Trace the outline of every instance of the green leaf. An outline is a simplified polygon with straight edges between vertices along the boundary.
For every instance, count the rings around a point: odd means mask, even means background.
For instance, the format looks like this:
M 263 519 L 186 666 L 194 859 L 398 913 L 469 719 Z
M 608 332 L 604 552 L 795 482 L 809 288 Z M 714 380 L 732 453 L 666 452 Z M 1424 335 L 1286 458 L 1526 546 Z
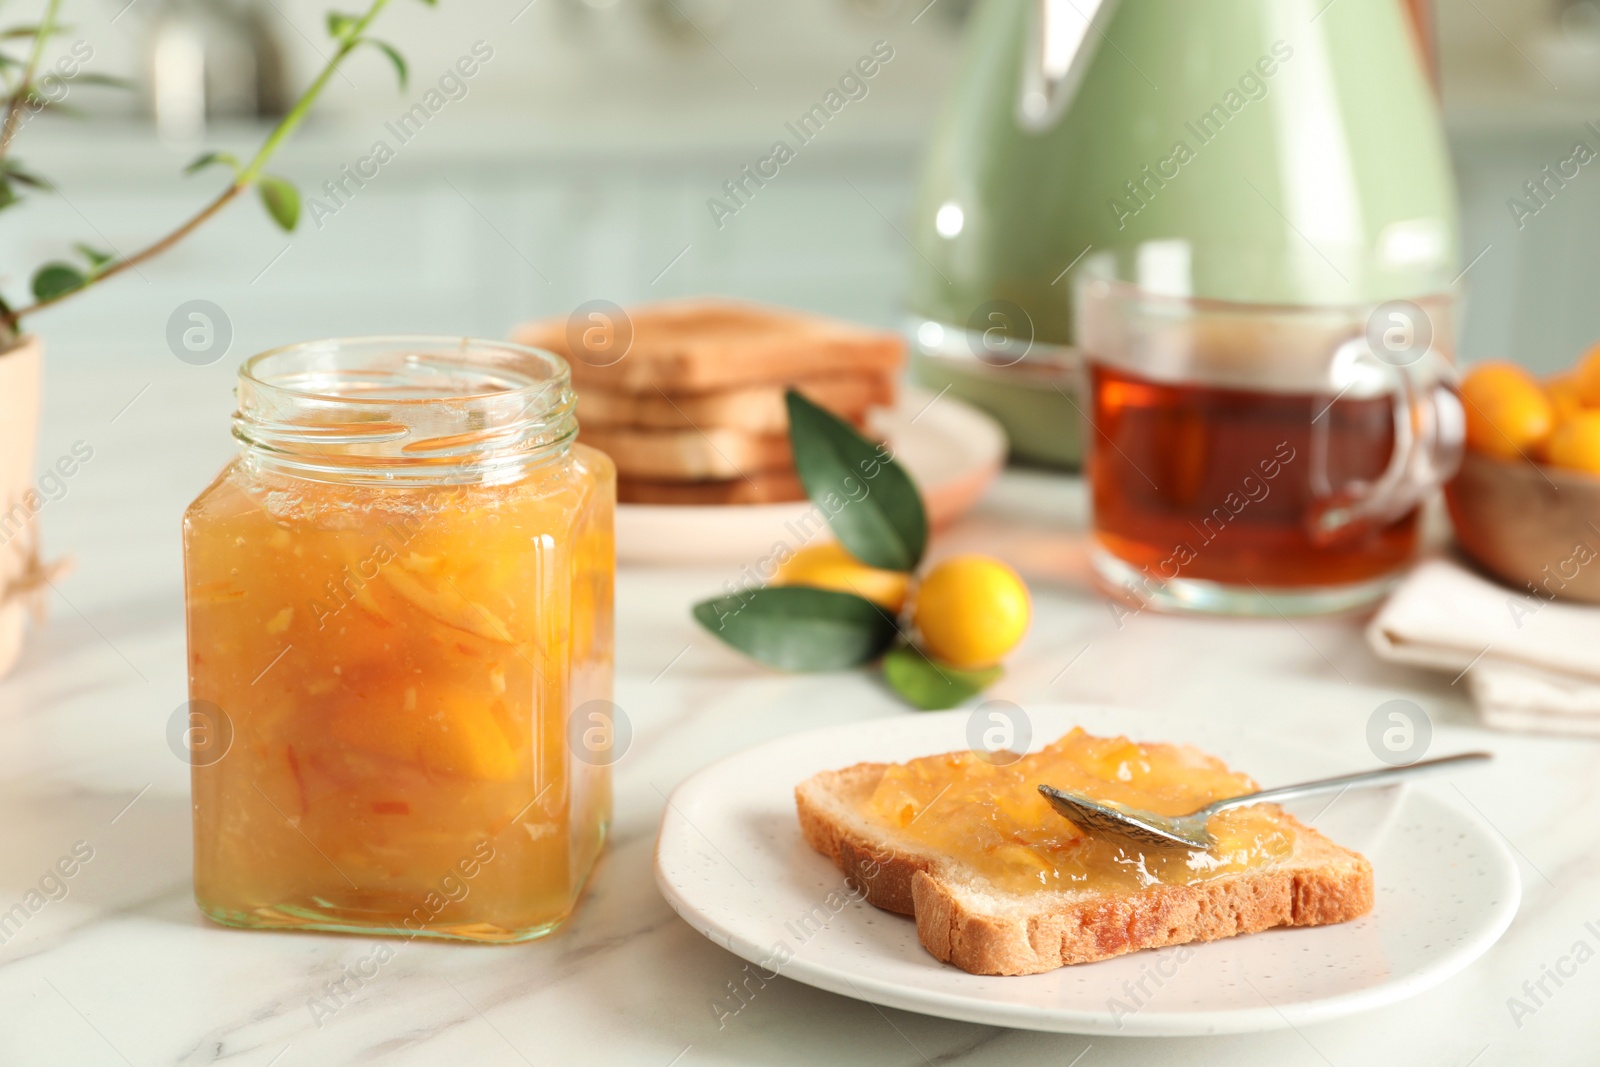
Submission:
M 894 618 L 866 599 L 848 593 L 797 586 L 784 586 L 752 590 L 701 602 L 692 611 L 701 625 L 732 647 L 769 666 L 792 671 L 825 671 L 851 668 L 878 658 L 898 636 Z
M 0 178 L 0 211 L 21 202 L 10 182 L 4 178 Z
M 359 21 L 358 16 L 334 11 L 329 11 L 326 16 L 326 23 L 328 32 L 332 37 L 342 40 L 347 34 Z
M 49 181 L 26 170 L 15 160 L 8 158 L 0 161 L 0 171 L 6 179 L 33 188 L 53 191 L 54 187 Z
M 35 298 L 41 301 L 49 300 L 82 287 L 87 280 L 83 274 L 69 264 L 54 262 L 43 266 L 34 275 L 32 281 L 32 291 Z
M 42 25 L 25 25 L 13 27 L 0 31 L 0 39 L 17 39 L 32 38 L 38 36 L 42 30 L 46 32 L 46 36 L 54 36 L 71 31 L 72 27 L 61 24 L 52 24 L 47 32 Z
M 127 90 L 133 90 L 137 88 L 137 83 L 130 79 L 102 73 L 84 72 L 75 76 L 72 81 L 77 84 L 87 84 Z
M 216 164 L 225 164 L 237 174 L 241 164 L 233 154 L 225 152 L 207 152 L 198 157 L 184 168 L 184 174 L 191 175 Z
M 786 392 L 791 441 L 797 471 L 810 499 L 822 509 L 839 541 L 854 557 L 875 568 L 912 572 L 921 560 L 928 538 L 927 519 L 920 494 L 908 474 L 879 447 L 863 438 L 848 424 L 791 389 Z
M 383 51 L 389 58 L 396 70 L 400 87 L 406 88 L 408 80 L 408 68 L 404 57 L 391 44 L 372 38 L 363 38 L 360 43 L 373 45 Z
M 73 247 L 87 260 L 90 265 L 92 272 L 97 272 L 102 268 L 111 263 L 115 258 L 112 254 L 99 251 L 84 243 L 76 243 Z
M 955 707 L 979 693 L 1000 677 L 1002 670 L 999 666 L 978 670 L 961 670 L 936 661 L 913 646 L 902 646 L 888 653 L 883 662 L 883 673 L 888 684 L 912 706 L 925 711 L 942 710 Z
M 285 179 L 264 174 L 257 182 L 259 195 L 268 212 L 276 223 L 286 231 L 293 231 L 297 225 L 301 204 L 300 195 L 295 186 Z

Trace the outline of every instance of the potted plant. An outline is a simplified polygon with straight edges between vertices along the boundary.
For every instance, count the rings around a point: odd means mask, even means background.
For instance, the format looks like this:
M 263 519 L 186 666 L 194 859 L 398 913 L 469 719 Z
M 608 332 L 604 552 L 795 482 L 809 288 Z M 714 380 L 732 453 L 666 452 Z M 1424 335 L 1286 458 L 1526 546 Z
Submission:
M 275 224 L 291 232 L 299 221 L 301 198 L 294 184 L 264 170 L 275 152 L 300 125 L 341 63 L 354 51 L 369 44 L 391 60 L 403 87 L 408 73 L 403 58 L 392 46 L 368 35 L 368 29 L 390 0 L 372 0 L 362 14 L 328 13 L 327 29 L 335 44 L 333 54 L 247 162 L 226 153 L 208 151 L 187 166 L 188 175 L 220 166 L 232 173 L 227 185 L 178 227 L 124 258 L 82 244 L 75 245 L 76 259 L 51 261 L 39 267 L 31 276 L 31 301 L 15 303 L 0 295 L 0 675 L 12 668 L 19 654 L 27 605 L 38 605 L 54 575 L 39 557 L 36 515 L 44 499 L 37 481 L 66 473 L 34 473 L 35 445 L 39 415 L 42 342 L 23 328 L 24 320 L 34 313 L 102 283 L 167 251 L 240 197 L 253 190 Z M 50 184 L 21 165 L 11 151 L 18 133 L 35 115 L 59 107 L 65 84 L 124 84 L 117 79 L 78 70 L 80 56 L 65 55 L 54 70 L 40 70 L 47 45 L 64 30 L 59 21 L 61 0 L 47 0 L 39 23 L 0 30 L 0 44 L 22 43 L 27 55 L 0 54 L 0 210 L 18 205 L 29 192 L 49 192 Z

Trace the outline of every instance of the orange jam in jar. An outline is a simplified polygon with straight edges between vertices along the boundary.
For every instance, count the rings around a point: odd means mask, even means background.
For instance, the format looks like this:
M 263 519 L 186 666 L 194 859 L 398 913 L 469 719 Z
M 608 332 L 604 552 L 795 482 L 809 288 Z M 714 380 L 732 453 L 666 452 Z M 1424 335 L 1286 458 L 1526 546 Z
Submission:
M 196 899 L 204 914 L 226 925 L 516 941 L 547 934 L 570 914 L 602 845 L 610 810 L 614 468 L 607 456 L 577 444 L 567 366 L 554 355 L 509 345 L 456 339 L 376 338 L 302 344 L 256 356 L 242 366 L 234 425 L 242 452 L 187 509 L 184 530 L 191 722 L 209 728 L 209 744 L 191 750 Z
M 889 766 L 872 795 L 863 802 L 863 813 L 909 843 L 941 852 L 1005 890 L 1130 892 L 1156 884 L 1187 885 L 1220 874 L 1245 870 L 1288 856 L 1294 846 L 1294 830 L 1277 807 L 1265 804 L 1214 815 L 1208 827 L 1218 843 L 1208 851 L 1143 847 L 1086 835 L 1057 813 L 1037 791 L 1040 784 L 1166 815 L 1186 815 L 1212 802 L 1257 790 L 1250 777 L 1230 771 L 1223 762 L 1190 747 L 1094 737 L 1077 728 L 1039 751 L 1005 762 L 988 753 L 958 752 L 927 757 Z

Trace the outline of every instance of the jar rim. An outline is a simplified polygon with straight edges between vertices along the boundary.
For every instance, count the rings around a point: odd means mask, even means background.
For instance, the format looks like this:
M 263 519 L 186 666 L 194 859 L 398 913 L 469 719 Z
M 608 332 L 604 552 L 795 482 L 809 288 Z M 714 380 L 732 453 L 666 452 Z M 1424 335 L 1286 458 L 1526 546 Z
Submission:
M 241 363 L 233 432 L 251 459 L 297 474 L 390 481 L 457 481 L 513 478 L 530 463 L 565 453 L 577 432 L 568 364 L 554 353 L 513 343 L 460 336 L 378 335 L 297 342 L 260 352 Z
M 552 382 L 564 388 L 571 378 L 567 362 L 553 352 L 508 341 L 481 339 L 466 335 L 380 334 L 359 335 L 293 342 L 265 350 L 247 358 L 239 367 L 238 378 L 257 387 L 308 400 L 363 404 L 434 403 L 444 400 L 470 401 L 475 399 L 500 398 L 511 392 L 535 392 L 548 389 Z M 453 344 L 461 354 L 476 349 L 502 352 L 546 366 L 552 372 L 545 379 L 507 388 L 429 396 L 396 397 L 289 388 L 280 379 L 257 372 L 264 364 L 293 355 L 326 350 L 330 352 L 372 348 L 399 352 L 409 348 L 425 349 Z

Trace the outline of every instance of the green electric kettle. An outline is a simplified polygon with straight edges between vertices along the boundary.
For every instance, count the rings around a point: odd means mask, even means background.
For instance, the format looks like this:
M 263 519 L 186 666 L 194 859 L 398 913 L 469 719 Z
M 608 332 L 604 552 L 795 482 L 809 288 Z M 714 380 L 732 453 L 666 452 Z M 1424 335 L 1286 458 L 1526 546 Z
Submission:
M 1374 304 L 1448 292 L 1458 269 L 1455 193 L 1438 108 L 1400 0 L 981 0 L 973 12 L 963 62 L 933 139 L 915 208 L 910 309 L 916 377 L 986 408 L 1005 425 L 1017 459 L 1071 467 L 1080 457 L 1079 405 L 1074 397 L 1072 269 L 1094 251 L 1152 290 L 1250 304 L 1309 306 Z

